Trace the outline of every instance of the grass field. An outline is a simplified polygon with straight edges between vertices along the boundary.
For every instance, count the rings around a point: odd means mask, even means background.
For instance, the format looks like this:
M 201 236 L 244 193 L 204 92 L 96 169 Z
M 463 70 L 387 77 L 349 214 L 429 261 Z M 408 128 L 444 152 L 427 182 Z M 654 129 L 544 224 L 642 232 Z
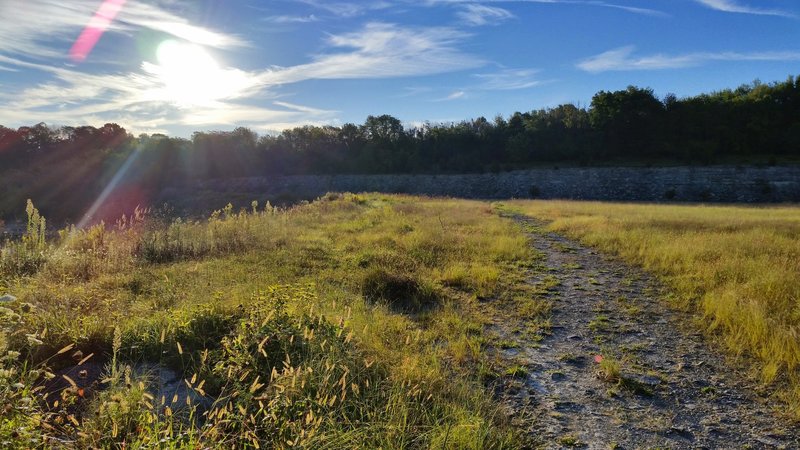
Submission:
M 158 223 L 141 215 L 112 226 L 62 231 L 58 240 L 45 239 L 43 221 L 29 204 L 29 232 L 19 241 L 5 243 L 0 261 L 0 294 L 7 291 L 19 299 L 1 306 L 0 404 L 5 408 L 0 424 L 0 446 L 27 448 L 39 446 L 153 448 L 517 448 L 522 441 L 483 386 L 505 370 L 484 357 L 485 342 L 479 297 L 512 298 L 522 287 L 517 268 L 530 265 L 534 257 L 523 234 L 509 221 L 499 218 L 488 203 L 376 195 L 329 195 L 315 202 L 284 210 L 254 206 L 250 211 L 221 210 L 207 221 Z M 154 364 L 178 371 L 197 397 L 210 399 L 207 404 L 175 405 L 165 398 L 155 398 L 141 369 Z M 104 372 L 93 388 L 83 386 L 90 381 L 62 375 L 74 365 L 100 365 Z M 36 400 L 59 380 L 67 388 L 42 402 Z
M 800 343 L 797 326 L 800 315 L 800 209 L 788 207 L 767 208 L 647 205 L 544 201 L 481 202 L 388 195 L 330 194 L 314 202 L 283 210 L 255 204 L 246 212 L 227 207 L 203 221 L 159 220 L 142 211 L 113 225 L 48 234 L 46 221 L 29 203 L 27 231 L 21 239 L 3 243 L 0 253 L 0 295 L 7 292 L 19 298 L 0 306 L 0 447 L 136 448 L 521 448 L 529 436 L 512 424 L 486 386 L 522 375 L 526 369 L 490 356 L 486 349 L 508 347 L 486 327 L 491 318 L 526 318 L 515 334 L 533 347 L 548 327 L 550 301 L 537 301 L 537 284 L 526 282 L 526 276 L 545 269 L 521 227 L 497 212 L 519 211 L 546 222 L 549 227 L 659 274 L 673 290 L 666 303 L 693 312 L 715 341 L 744 363 L 754 360 L 764 383 L 775 383 L 792 416 L 800 418 Z M 165 368 L 181 376 L 187 395 L 159 399 L 153 368 Z
M 755 357 L 759 374 L 765 383 L 779 382 L 781 395 L 788 401 L 791 415 L 800 418 L 800 247 L 800 207 L 673 206 L 552 201 L 516 201 L 506 203 L 509 207 L 548 222 L 551 230 L 567 234 L 601 250 L 616 254 L 661 276 L 673 290 L 672 306 L 700 313 L 702 326 L 733 355 Z

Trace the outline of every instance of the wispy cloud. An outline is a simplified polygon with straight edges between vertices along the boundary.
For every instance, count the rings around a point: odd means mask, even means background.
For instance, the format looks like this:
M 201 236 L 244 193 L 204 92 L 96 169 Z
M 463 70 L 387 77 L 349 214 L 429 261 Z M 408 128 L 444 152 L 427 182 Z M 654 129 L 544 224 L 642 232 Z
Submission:
M 397 95 L 396 97 L 399 98 L 411 97 L 432 92 L 433 88 L 429 86 L 412 86 L 408 87 L 405 87 L 403 93 Z
M 537 69 L 514 69 L 504 68 L 494 72 L 490 72 L 471 75 L 480 82 L 460 87 L 441 97 L 435 98 L 430 101 L 440 102 L 479 97 L 490 91 L 502 91 L 526 89 L 552 82 L 554 80 L 541 80 L 536 76 L 541 72 Z M 424 88 L 415 88 L 410 92 L 430 92 L 434 90 L 429 87 Z M 407 94 L 401 96 L 410 96 Z
M 274 101 L 273 104 L 290 110 L 300 112 L 307 113 L 311 114 L 315 116 L 326 115 L 332 115 L 338 113 L 338 111 L 320 109 L 307 106 L 300 105 L 284 101 Z
M 102 86 L 108 79 L 85 80 L 95 85 L 43 85 L 25 91 L 22 95 L 37 97 L 40 101 L 14 102 L 12 108 L 0 110 L 0 124 L 28 124 L 40 121 L 44 113 L 49 123 L 60 125 L 91 125 L 99 126 L 107 122 L 118 122 L 134 134 L 164 132 L 166 128 L 178 125 L 199 127 L 222 127 L 249 126 L 259 131 L 271 131 L 299 125 L 324 122 L 329 123 L 337 120 L 339 112 L 276 101 L 271 102 L 271 107 L 255 106 L 229 101 L 219 101 L 208 104 L 202 108 L 181 108 L 174 104 L 149 98 L 141 92 L 134 91 L 131 84 L 125 91 L 110 91 Z M 87 91 L 100 95 L 90 102 L 84 102 Z M 59 96 L 48 103 L 45 96 L 54 94 Z
M 649 8 L 637 7 L 604 2 L 605 1 L 592 1 L 589 0 L 585 1 L 565 1 L 560 3 L 582 4 L 601 7 L 616 9 L 636 14 L 660 17 L 667 17 L 670 15 L 662 11 Z
M 317 124 L 323 122 L 331 122 L 336 120 L 338 112 L 302 106 L 289 103 L 276 101 L 271 104 L 276 108 L 270 108 L 222 103 L 213 108 L 193 111 L 185 116 L 183 123 L 187 125 L 200 126 L 204 125 L 225 126 L 236 126 L 245 124 L 260 131 L 273 131 L 308 124 Z
M 697 2 L 709 8 L 720 11 L 732 13 L 737 13 L 759 15 L 779 16 L 791 18 L 797 18 L 796 14 L 784 10 L 747 6 L 749 5 L 742 4 L 735 0 L 694 0 Z
M 229 85 L 226 92 L 217 99 L 206 102 L 200 107 L 189 107 L 169 100 L 170 94 L 159 75 L 144 63 L 140 71 L 127 73 L 91 74 L 72 69 L 28 62 L 0 55 L 0 63 L 36 71 L 51 76 L 47 81 L 20 90 L 0 93 L 0 102 L 6 106 L 0 110 L 0 122 L 8 125 L 34 123 L 46 117 L 48 122 L 61 125 L 101 125 L 106 122 L 117 122 L 135 132 L 161 132 L 165 126 L 186 125 L 212 125 L 217 126 L 259 124 L 269 120 L 281 122 L 321 119 L 330 119 L 335 113 L 276 102 L 276 109 L 245 105 L 235 101 L 260 91 L 263 87 L 257 80 L 258 74 L 229 68 L 221 69 L 223 75 L 241 78 L 246 83 Z
M 486 5 L 490 3 L 503 4 L 519 3 L 538 4 L 548 4 L 555 5 L 559 4 L 597 7 L 617 9 L 635 14 L 664 17 L 669 15 L 664 12 L 659 10 L 649 8 L 639 7 L 607 2 L 602 0 L 484 0 L 479 3 Z M 474 0 L 428 0 L 425 4 L 430 5 L 449 4 L 453 5 L 464 4 L 476 4 Z
M 281 15 L 267 16 L 262 18 L 262 21 L 279 24 L 307 23 L 319 22 L 319 18 L 313 14 L 302 16 Z
M 493 73 L 476 74 L 473 76 L 479 79 L 484 83 L 480 87 L 486 90 L 513 90 L 524 89 L 541 85 L 543 82 L 536 77 L 540 71 L 536 69 L 503 69 Z
M 480 26 L 492 24 L 498 24 L 506 20 L 513 18 L 514 16 L 511 12 L 505 9 L 497 7 L 471 3 L 462 6 L 462 10 L 457 13 L 457 16 L 465 23 L 472 26 Z
M 333 48 L 351 50 L 316 55 L 312 57 L 312 62 L 289 67 L 280 67 L 269 70 L 261 75 L 261 79 L 265 85 L 287 84 L 312 79 L 391 78 L 397 77 L 427 75 L 456 71 L 482 66 L 484 61 L 475 56 L 461 52 L 454 45 L 468 35 L 454 29 L 445 27 L 421 28 L 411 28 L 385 23 L 370 23 L 359 31 L 329 36 L 328 45 Z
M 633 56 L 635 46 L 627 46 L 608 51 L 578 62 L 577 67 L 587 72 L 596 73 L 612 71 L 655 70 L 684 68 L 698 66 L 706 63 L 718 61 L 800 61 L 800 51 L 731 52 L 698 52 L 675 55 L 658 54 L 646 56 Z
M 298 2 L 306 4 L 325 11 L 339 17 L 354 17 L 362 15 L 369 11 L 384 10 L 394 5 L 388 1 L 373 1 L 367 0 L 356 2 L 347 2 L 320 0 L 297 0 Z
M 457 90 L 450 93 L 450 94 L 445 97 L 435 100 L 438 101 L 450 101 L 465 98 L 467 94 L 466 91 L 462 90 Z
M 414 28 L 382 23 L 371 23 L 356 31 L 328 36 L 323 53 L 310 56 L 310 62 L 293 66 L 246 71 L 231 67 L 204 66 L 202 76 L 182 77 L 173 81 L 168 75 L 171 67 L 144 61 L 137 70 L 125 72 L 88 72 L 85 66 L 72 67 L 29 60 L 0 53 L 0 65 L 13 70 L 21 69 L 39 73 L 43 81 L 18 89 L 10 89 L 0 93 L 0 122 L 10 125 L 37 122 L 46 117 L 48 122 L 71 125 L 90 123 L 100 125 L 106 121 L 115 121 L 138 131 L 159 130 L 166 126 L 213 126 L 246 125 L 273 130 L 281 125 L 335 121 L 339 112 L 274 100 L 271 108 L 244 104 L 246 98 L 275 96 L 277 86 L 315 79 L 386 78 L 425 75 L 475 68 L 484 64 L 482 60 L 457 49 L 457 45 L 469 35 L 447 27 Z
M 5 0 L 0 3 L 0 17 L 13 18 L 13 20 L 4 20 L 0 32 L 0 54 L 17 55 L 32 58 L 64 58 L 71 42 L 90 19 L 98 6 L 98 2 L 93 0 L 76 0 L 65 2 L 54 0 Z M 112 33 L 127 33 L 144 28 L 163 32 L 188 41 L 207 46 L 221 48 L 228 48 L 247 45 L 246 41 L 239 36 L 220 32 L 191 24 L 187 19 L 152 4 L 128 1 L 107 30 Z

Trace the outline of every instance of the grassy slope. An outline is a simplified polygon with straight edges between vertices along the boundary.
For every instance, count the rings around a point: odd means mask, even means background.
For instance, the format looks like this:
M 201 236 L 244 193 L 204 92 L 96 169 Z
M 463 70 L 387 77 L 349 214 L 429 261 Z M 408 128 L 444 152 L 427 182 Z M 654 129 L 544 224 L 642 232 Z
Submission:
M 800 207 L 773 207 L 769 208 L 647 205 L 552 201 L 514 201 L 509 205 L 527 214 L 550 221 L 549 228 L 578 238 L 585 243 L 616 254 L 659 274 L 674 288 L 676 306 L 700 313 L 707 328 L 731 353 L 753 355 L 758 359 L 763 380 L 789 379 L 790 384 L 780 391 L 789 402 L 790 414 L 800 417 L 800 306 Z
M 514 297 L 522 286 L 507 269 L 530 262 L 533 256 L 523 236 L 510 222 L 496 216 L 487 203 L 394 196 L 348 196 L 335 196 L 285 211 L 265 210 L 248 213 L 223 212 L 206 223 L 140 224 L 111 232 L 100 227 L 64 235 L 58 243 L 27 242 L 28 247 L 43 246 L 26 253 L 20 244 L 5 244 L 0 273 L 0 289 L 20 297 L 0 312 L 0 350 L 9 356 L 0 361 L 0 401 L 8 408 L 0 421 L 0 442 L 24 447 L 55 437 L 74 447 L 140 445 L 233 447 L 490 448 L 515 448 L 520 441 L 481 386 L 486 374 L 498 372 L 481 352 L 486 341 L 478 296 Z M 218 399 L 198 428 L 176 411 L 164 411 L 125 367 L 146 360 L 179 369 L 195 389 Z M 33 389 L 47 374 L 90 354 L 105 365 L 108 375 L 104 389 L 86 399 L 74 387 L 63 392 L 60 406 L 49 410 L 36 403 Z M 39 267 L 33 275 L 17 276 L 31 267 Z

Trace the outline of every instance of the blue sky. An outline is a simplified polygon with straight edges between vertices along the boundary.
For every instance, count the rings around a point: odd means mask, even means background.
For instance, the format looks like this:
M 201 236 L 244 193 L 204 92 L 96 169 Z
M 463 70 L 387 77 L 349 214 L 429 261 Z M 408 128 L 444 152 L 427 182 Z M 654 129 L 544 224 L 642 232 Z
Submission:
M 244 125 L 260 133 L 306 124 L 362 123 L 367 115 L 392 114 L 410 125 L 425 121 L 442 122 L 525 111 L 567 103 L 587 105 L 595 92 L 634 85 L 653 88 L 660 97 L 668 93 L 686 96 L 740 85 L 754 80 L 773 81 L 800 74 L 800 4 L 795 0 L 525 0 L 515 1 L 407 0 L 358 1 L 286 0 L 109 1 L 118 11 L 108 26 L 98 25 L 99 0 L 0 0 L 0 124 L 14 127 L 43 121 L 51 125 L 96 125 L 114 121 L 131 131 L 188 136 L 195 130 L 227 130 Z M 106 31 L 83 59 L 71 51 L 87 24 Z

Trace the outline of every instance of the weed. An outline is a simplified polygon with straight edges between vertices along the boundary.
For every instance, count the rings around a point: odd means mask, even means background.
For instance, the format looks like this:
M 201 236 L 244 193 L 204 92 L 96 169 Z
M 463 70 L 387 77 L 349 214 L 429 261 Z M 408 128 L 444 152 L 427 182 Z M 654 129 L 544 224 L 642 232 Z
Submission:
M 498 347 L 502 349 L 515 349 L 520 347 L 520 344 L 517 342 L 509 340 L 502 340 L 497 343 Z
M 582 447 L 586 445 L 580 441 L 576 436 L 572 435 L 563 435 L 558 440 L 559 444 L 568 447 Z
M 47 259 L 49 250 L 46 240 L 46 221 L 35 207 L 29 198 L 26 208 L 27 220 L 26 230 L 19 241 L 6 243 L 0 250 L 0 277 L 29 275 L 37 272 Z
M 715 387 L 711 386 L 705 386 L 700 389 L 701 394 L 706 395 L 715 395 L 717 391 Z
M 622 377 L 621 367 L 619 362 L 615 359 L 609 356 L 603 356 L 602 360 L 598 364 L 597 374 L 600 379 L 606 382 L 613 383 L 619 383 Z
M 597 315 L 593 320 L 589 322 L 588 326 L 590 330 L 596 333 L 601 332 L 607 331 L 610 326 L 610 320 L 608 316 L 602 315 Z
M 504 375 L 513 378 L 523 378 L 527 377 L 529 372 L 524 366 L 518 365 L 514 365 L 504 370 Z
M 558 360 L 564 362 L 568 363 L 573 364 L 579 363 L 582 359 L 581 357 L 572 353 L 565 353 L 558 356 Z

